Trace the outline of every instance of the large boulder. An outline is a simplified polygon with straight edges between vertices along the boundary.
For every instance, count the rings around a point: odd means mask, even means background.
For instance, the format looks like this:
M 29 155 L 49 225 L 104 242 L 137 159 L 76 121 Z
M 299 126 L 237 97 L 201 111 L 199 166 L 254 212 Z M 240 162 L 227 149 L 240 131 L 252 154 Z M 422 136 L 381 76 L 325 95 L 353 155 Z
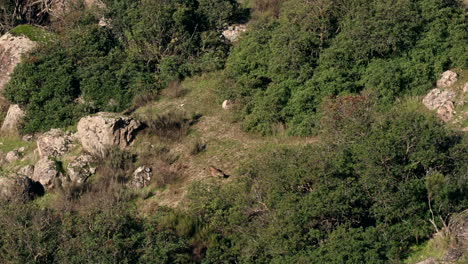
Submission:
M 0 177 L 0 198 L 6 199 L 10 199 L 14 197 L 29 199 L 32 199 L 38 195 L 43 195 L 44 190 L 41 184 L 32 180 L 27 177 L 14 175 L 9 177 Z
M 50 189 L 56 187 L 60 184 L 59 180 L 61 180 L 60 177 L 61 176 L 56 164 L 56 162 L 48 157 L 43 157 L 38 161 L 34 167 L 33 180 L 40 182 L 46 189 Z
M 10 80 L 10 75 L 13 71 L 17 64 L 19 64 L 21 60 L 21 56 L 26 53 L 31 51 L 37 45 L 35 42 L 24 36 L 15 36 L 9 33 L 7 33 L 0 38 L 0 92 L 4 89 L 5 84 Z
M 101 156 L 106 156 L 110 147 L 115 146 L 122 148 L 129 146 L 135 138 L 137 132 L 141 125 L 139 122 L 129 117 L 118 116 L 112 113 L 101 112 L 95 115 L 82 118 L 79 122 L 77 128 L 78 130 L 76 136 L 81 142 L 84 150 L 90 153 Z
M 456 97 L 456 93 L 452 91 L 442 91 L 441 89 L 435 88 L 436 89 L 432 89 L 425 97 L 424 96 L 423 103 L 428 109 L 433 110 L 437 109 L 443 105 L 448 101 L 452 100 Z
M 73 146 L 72 141 L 72 137 L 68 134 L 59 129 L 53 129 L 39 136 L 37 140 L 37 144 L 38 150 L 40 157 L 49 157 L 47 156 L 59 157 L 65 153 Z
M 18 106 L 20 105 L 13 104 L 15 105 L 10 105 L 7 114 L 3 123 L 0 129 L 1 133 L 17 133 L 20 126 L 25 114 L 23 110 Z M 1 69 L 1 64 L 0 67 Z
M 19 148 L 21 149 L 16 149 L 8 152 L 5 157 L 6 162 L 11 163 L 12 163 L 20 159 L 21 159 L 24 154 L 24 148 Z
M 95 162 L 94 158 L 90 155 L 86 154 L 82 154 L 74 159 L 72 162 L 70 162 L 67 168 L 67 174 L 71 182 L 75 183 L 80 185 L 86 182 L 86 181 L 91 175 L 95 173 L 96 169 L 96 167 L 92 165 Z
M 457 73 L 454 72 L 449 70 L 450 71 L 444 71 L 446 72 L 442 73 L 441 77 L 437 82 L 437 87 L 439 88 L 443 88 L 448 87 L 454 84 L 457 80 Z

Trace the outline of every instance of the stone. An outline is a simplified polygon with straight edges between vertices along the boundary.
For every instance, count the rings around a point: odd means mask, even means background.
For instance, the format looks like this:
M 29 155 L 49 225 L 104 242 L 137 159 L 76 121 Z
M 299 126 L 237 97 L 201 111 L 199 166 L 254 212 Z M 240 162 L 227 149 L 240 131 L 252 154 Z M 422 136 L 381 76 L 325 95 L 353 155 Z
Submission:
M 13 177 L 0 177 L 0 198 L 6 199 L 10 199 L 16 197 L 20 198 L 24 198 L 30 200 L 37 196 L 44 195 L 44 189 L 40 183 L 34 181 L 27 177 L 23 176 L 15 176 Z
M 53 129 L 39 136 L 37 140 L 37 146 L 40 157 L 45 157 L 50 156 L 55 157 L 59 157 L 65 153 L 73 146 L 72 141 L 72 137 L 59 129 Z
M 129 117 L 118 116 L 118 115 L 111 113 L 101 112 L 95 115 L 84 117 L 80 120 L 77 127 L 78 131 L 76 135 L 82 145 L 84 150 L 92 154 L 98 155 L 102 157 L 106 156 L 108 151 L 113 145 L 123 149 L 130 145 L 132 143 L 141 124 L 137 121 Z
M 91 155 L 87 154 L 82 154 L 74 159 L 72 162 L 70 162 L 67 168 L 67 174 L 71 182 L 75 183 L 80 185 L 85 183 L 88 178 L 96 172 L 96 168 L 92 165 L 95 161 L 93 157 Z
M 5 33 L 0 39 L 0 91 L 2 91 L 7 82 L 10 80 L 10 76 L 14 69 L 21 61 L 22 55 L 28 53 L 38 45 L 35 42 L 24 36 L 15 36 L 9 33 Z
M 247 29 L 246 25 L 230 25 L 232 26 L 228 26 L 227 29 L 222 32 L 222 36 L 226 39 L 232 42 L 234 42 L 239 39 L 240 35 L 247 30 Z
M 457 80 L 457 73 L 454 72 L 449 70 L 450 71 L 444 71 L 446 72 L 442 73 L 441 77 L 437 82 L 437 87 L 439 88 L 443 88 L 448 87 L 454 84 Z
M 22 138 L 23 141 L 28 142 L 32 141 L 33 139 L 33 135 L 27 134 L 28 135 L 24 135 Z
M 417 263 L 415 264 L 436 264 L 438 263 L 434 260 L 436 259 L 430 258 L 429 258 L 425 260 Z
M 468 91 L 468 83 L 465 83 L 464 87 L 463 88 L 463 93 L 467 93 Z
M 232 109 L 234 105 L 234 102 L 231 100 L 224 100 L 222 104 L 222 108 L 226 110 Z
M 430 110 L 434 110 L 445 104 L 448 101 L 450 101 L 454 99 L 456 95 L 456 93 L 452 91 L 443 91 L 437 88 L 433 89 L 425 96 L 423 100 L 423 104 Z
M 128 184 L 131 188 L 132 187 L 140 189 L 145 187 L 149 185 L 151 181 L 152 177 L 152 169 L 148 167 L 144 166 L 139 166 L 134 172 L 132 178 L 129 182 Z
M 12 163 L 21 159 L 23 153 L 21 152 L 17 149 L 11 151 L 6 154 L 5 159 L 8 163 Z
M 21 168 L 17 171 L 17 174 L 22 176 L 26 176 L 30 178 L 32 178 L 34 174 L 34 165 L 27 165 Z
M 448 121 L 452 120 L 454 113 L 454 106 L 453 102 L 449 101 L 446 101 L 444 104 L 437 109 L 437 114 L 441 120 L 442 119 L 445 122 L 450 122 Z
M 25 115 L 24 111 L 18 106 L 20 105 L 13 104 L 15 105 L 10 105 L 7 114 L 0 130 L 3 133 L 14 133 L 18 132 L 20 126 Z
M 59 187 L 56 185 L 59 185 L 57 180 L 59 180 L 60 174 L 57 168 L 56 163 L 56 162 L 48 157 L 43 157 L 38 161 L 34 167 L 33 180 L 40 182 L 44 187 L 44 188 L 49 189 L 56 187 Z

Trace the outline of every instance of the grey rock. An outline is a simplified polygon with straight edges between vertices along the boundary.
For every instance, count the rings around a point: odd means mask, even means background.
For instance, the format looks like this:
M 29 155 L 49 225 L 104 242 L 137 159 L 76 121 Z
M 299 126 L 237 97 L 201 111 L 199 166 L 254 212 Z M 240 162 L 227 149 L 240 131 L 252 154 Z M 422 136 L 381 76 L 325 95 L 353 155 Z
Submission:
M 34 165 L 26 165 L 18 170 L 17 173 L 19 175 L 26 176 L 30 178 L 32 178 L 34 174 Z
M 85 183 L 88 178 L 95 173 L 96 169 L 94 166 L 92 166 L 95 161 L 93 157 L 90 155 L 86 154 L 82 154 L 76 158 L 71 162 L 69 164 L 67 168 L 67 174 L 71 182 L 81 185 L 81 184 Z
M 76 135 L 82 145 L 84 150 L 88 152 L 102 157 L 107 155 L 108 150 L 113 146 L 124 148 L 130 145 L 134 139 L 138 130 L 141 125 L 139 122 L 129 117 L 118 116 L 117 114 L 101 112 L 92 116 L 88 116 L 81 119 L 78 124 L 78 131 Z
M 44 190 L 41 184 L 30 179 L 30 178 L 23 176 L 15 176 L 13 177 L 0 177 L 0 198 L 6 199 L 10 199 L 15 197 L 19 198 L 32 199 L 38 195 L 43 195 Z
M 152 169 L 148 167 L 144 166 L 139 166 L 134 172 L 132 178 L 129 182 L 128 185 L 131 187 L 140 189 L 145 187 L 149 185 L 151 181 L 153 175 L 152 173 Z
M 11 151 L 6 154 L 5 159 L 8 163 L 12 163 L 20 159 L 21 159 L 22 155 L 22 151 L 21 153 L 20 151 L 16 149 Z
M 46 189 L 50 189 L 56 187 L 62 183 L 58 182 L 61 180 L 60 177 L 61 176 L 56 166 L 56 162 L 48 157 L 43 157 L 38 161 L 34 167 L 33 180 L 40 182 L 44 187 Z
M 455 92 L 451 91 L 443 91 L 437 88 L 433 89 L 425 96 L 423 100 L 423 104 L 430 110 L 434 110 L 445 104 L 448 101 L 450 101 L 454 99 L 456 95 Z
M 39 136 L 37 140 L 37 145 L 40 157 L 44 157 L 51 156 L 55 157 L 59 157 L 65 153 L 73 146 L 72 141 L 72 137 L 59 129 L 53 129 Z
M 449 122 L 451 120 L 452 120 L 454 113 L 454 106 L 453 102 L 449 101 L 447 101 L 437 109 L 437 116 L 445 122 Z
M 443 88 L 448 87 L 454 84 L 457 80 L 457 73 L 454 72 L 449 70 L 450 71 L 444 71 L 446 72 L 442 73 L 441 77 L 437 82 L 437 87 L 439 88 Z
M 18 132 L 18 130 L 21 124 L 25 114 L 23 110 L 18 106 L 20 105 L 13 104 L 15 105 L 10 105 L 7 114 L 0 130 L 3 133 L 13 133 Z
M 228 27 L 227 28 L 227 29 L 222 32 L 222 36 L 226 39 L 232 42 L 234 42 L 239 39 L 240 35 L 247 30 L 247 29 L 246 25 L 232 25 Z

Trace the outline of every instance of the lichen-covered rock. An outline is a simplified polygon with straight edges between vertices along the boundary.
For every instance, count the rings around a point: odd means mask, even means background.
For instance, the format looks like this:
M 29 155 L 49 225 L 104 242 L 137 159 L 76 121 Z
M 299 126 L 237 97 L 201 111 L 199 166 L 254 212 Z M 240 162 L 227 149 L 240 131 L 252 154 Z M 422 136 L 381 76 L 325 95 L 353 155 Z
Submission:
M 106 156 L 110 147 L 115 146 L 122 148 L 129 146 L 134 139 L 138 130 L 141 125 L 139 122 L 129 117 L 124 117 L 109 113 L 101 112 L 92 116 L 88 116 L 81 119 L 78 124 L 78 131 L 76 135 L 82 144 L 84 150 L 90 153 L 101 156 Z
M 423 102 L 423 103 L 428 109 L 433 110 L 437 109 L 448 101 L 450 101 L 454 99 L 456 95 L 456 93 L 452 91 L 443 91 L 437 88 L 434 89 L 433 89 L 424 97 Z
M 10 177 L 0 177 L 0 198 L 6 199 L 10 199 L 14 197 L 20 198 L 31 199 L 39 195 L 43 195 L 44 190 L 41 184 L 30 179 L 30 178 L 23 176 L 12 176 Z
M 34 165 L 27 165 L 21 168 L 17 171 L 17 174 L 22 176 L 26 176 L 30 178 L 32 178 L 34 174 Z
M 222 32 L 222 36 L 228 40 L 232 42 L 236 41 L 240 36 L 241 34 L 247 30 L 247 29 L 246 25 L 231 25 L 233 26 L 229 26 L 227 29 Z
M 17 64 L 19 64 L 21 60 L 22 55 L 30 51 L 38 45 L 35 42 L 24 36 L 15 36 L 9 33 L 7 33 L 0 38 L 0 92 L 4 89 L 5 84 L 10 80 L 10 76 Z
M 24 111 L 18 106 L 20 105 L 13 104 L 15 105 L 10 105 L 7 114 L 3 123 L 0 129 L 1 133 L 13 133 L 17 132 L 20 126 L 25 115 Z
M 441 77 L 437 82 L 437 87 L 439 88 L 443 88 L 448 87 L 454 84 L 457 80 L 457 73 L 454 72 L 449 70 L 450 71 L 444 71 L 446 72 L 442 73 Z
M 39 136 L 37 140 L 37 145 L 40 157 L 45 157 L 49 156 L 58 157 L 62 155 L 68 151 L 72 146 L 72 137 L 68 134 L 59 129 L 53 129 Z
M 69 164 L 67 168 L 67 174 L 71 182 L 78 184 L 82 184 L 85 183 L 88 178 L 95 173 L 96 169 L 93 165 L 94 161 L 95 162 L 94 158 L 90 155 L 86 154 L 82 154 L 76 158 L 71 162 Z
M 6 154 L 5 159 L 8 163 L 10 163 L 14 162 L 22 158 L 23 153 L 17 149 L 14 150 L 10 151 Z
M 134 172 L 132 178 L 128 183 L 130 187 L 137 188 L 143 188 L 149 185 L 151 181 L 153 175 L 152 173 L 152 169 L 148 167 L 144 166 L 139 166 Z
M 449 101 L 447 101 L 437 109 L 437 114 L 439 118 L 445 122 L 449 122 L 453 117 L 455 108 L 453 102 Z
M 58 181 L 60 177 L 60 174 L 57 167 L 56 162 L 48 157 L 43 157 L 38 161 L 34 167 L 33 180 L 40 182 L 44 187 L 44 188 L 49 189 L 56 187 L 57 187 Z

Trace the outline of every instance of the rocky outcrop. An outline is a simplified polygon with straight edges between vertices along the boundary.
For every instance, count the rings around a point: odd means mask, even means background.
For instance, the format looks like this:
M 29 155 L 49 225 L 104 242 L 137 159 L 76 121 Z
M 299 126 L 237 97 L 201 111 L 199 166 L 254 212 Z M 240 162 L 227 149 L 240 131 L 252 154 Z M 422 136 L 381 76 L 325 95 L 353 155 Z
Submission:
M 240 35 L 247 30 L 247 29 L 246 25 L 232 25 L 222 32 L 222 36 L 226 39 L 232 42 L 233 42 L 239 39 Z
M 128 184 L 129 187 L 141 189 L 149 185 L 151 181 L 153 175 L 152 173 L 152 169 L 148 167 L 144 166 L 140 166 L 135 170 L 131 179 Z
M 71 162 L 69 164 L 67 168 L 67 174 L 69 178 L 70 181 L 76 184 L 80 185 L 86 182 L 87 179 L 96 172 L 96 167 L 92 165 L 95 161 L 94 158 L 90 155 L 86 154 L 82 154 L 76 158 Z
M 13 36 L 11 33 L 7 33 L 0 38 L 0 92 L 4 89 L 5 84 L 10 80 L 10 75 L 13 71 L 17 64 L 19 64 L 21 60 L 21 56 L 26 53 L 31 51 L 32 49 L 36 47 L 36 43 L 32 41 L 28 38 L 24 36 Z
M 78 131 L 76 135 L 83 147 L 83 149 L 90 153 L 101 156 L 106 156 L 109 148 L 113 146 L 124 148 L 130 145 L 134 139 L 138 130 L 141 126 L 139 122 L 129 117 L 124 117 L 109 113 L 102 112 L 92 116 L 88 116 L 81 119 L 78 124 Z
M 16 197 L 16 198 L 31 199 L 39 195 L 43 195 L 44 190 L 41 184 L 30 179 L 30 178 L 22 176 L 12 176 L 10 177 L 0 177 L 0 198 L 6 199 L 10 199 Z
M 463 212 L 453 215 L 450 221 L 449 226 L 450 244 L 448 250 L 444 255 L 442 259 L 445 263 L 453 263 L 462 258 L 463 256 L 468 257 L 468 210 L 463 211 Z
M 437 82 L 437 87 L 440 88 L 445 88 L 450 86 L 454 84 L 457 80 L 457 73 L 454 72 L 449 70 L 450 71 L 444 71 L 446 72 L 442 73 L 441 77 Z
M 20 126 L 25 114 L 23 110 L 20 109 L 19 105 L 13 104 L 15 105 L 10 105 L 7 114 L 3 123 L 1 127 L 0 132 L 5 133 L 17 133 Z
M 454 112 L 455 108 L 453 102 L 449 101 L 447 101 L 437 109 L 437 114 L 441 120 L 442 119 L 444 122 L 448 122 L 451 121 L 454 115 Z
M 43 157 L 38 161 L 34 167 L 33 180 L 40 182 L 46 189 L 50 189 L 56 187 L 60 184 L 59 179 L 60 181 L 60 174 L 57 167 L 56 162 L 48 157 Z
M 37 140 L 37 144 L 38 150 L 40 157 L 47 157 L 49 156 L 58 157 L 62 155 L 68 151 L 73 145 L 72 143 L 72 139 L 71 135 L 66 133 L 59 129 L 53 129 L 39 136 Z

